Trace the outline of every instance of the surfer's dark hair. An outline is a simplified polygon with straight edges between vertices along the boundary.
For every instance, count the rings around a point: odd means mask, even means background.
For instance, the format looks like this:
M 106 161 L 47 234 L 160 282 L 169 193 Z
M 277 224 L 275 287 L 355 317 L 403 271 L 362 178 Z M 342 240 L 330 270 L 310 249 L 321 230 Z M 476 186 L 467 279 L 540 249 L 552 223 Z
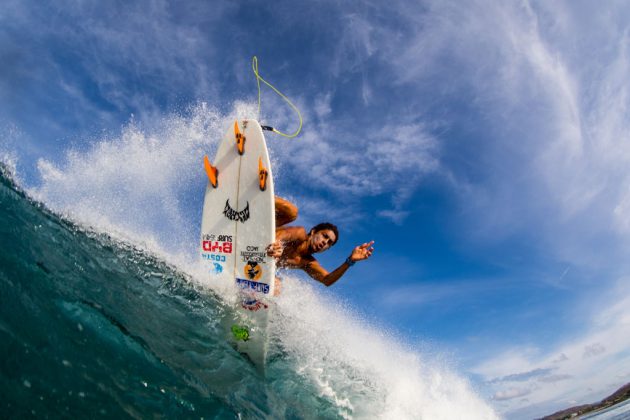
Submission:
M 310 232 L 312 233 L 316 233 L 323 230 L 331 230 L 333 231 L 335 235 L 335 239 L 331 246 L 335 244 L 338 240 L 339 237 L 338 228 L 334 225 L 330 223 L 326 222 L 317 225 L 312 228 Z

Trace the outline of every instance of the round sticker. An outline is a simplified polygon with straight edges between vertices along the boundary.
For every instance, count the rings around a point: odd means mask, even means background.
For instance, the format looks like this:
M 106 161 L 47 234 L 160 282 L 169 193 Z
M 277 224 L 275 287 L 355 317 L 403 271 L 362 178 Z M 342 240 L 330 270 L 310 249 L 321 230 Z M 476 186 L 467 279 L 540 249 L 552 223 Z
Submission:
M 244 273 L 249 280 L 259 280 L 262 275 L 262 267 L 256 262 L 252 261 L 248 261 L 246 265 L 244 267 Z

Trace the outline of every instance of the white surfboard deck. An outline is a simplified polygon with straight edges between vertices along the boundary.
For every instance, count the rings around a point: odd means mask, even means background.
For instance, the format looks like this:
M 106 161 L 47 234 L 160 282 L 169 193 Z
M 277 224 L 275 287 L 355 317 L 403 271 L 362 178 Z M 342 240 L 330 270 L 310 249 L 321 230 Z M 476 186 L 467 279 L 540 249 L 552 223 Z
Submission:
M 226 335 L 235 343 L 239 351 L 246 354 L 259 367 L 263 366 L 266 355 L 268 338 L 266 332 L 275 283 L 275 259 L 266 255 L 266 247 L 275 241 L 275 213 L 273 180 L 268 152 L 262 128 L 256 120 L 237 121 L 239 131 L 245 136 L 244 153 L 239 155 L 233 122 L 230 126 L 218 148 L 216 156 L 210 163 L 218 169 L 218 183 L 215 189 L 209 181 L 205 194 L 201 228 L 201 257 L 207 269 L 209 286 L 215 285 L 223 289 L 232 286 L 237 298 L 236 318 L 225 320 Z M 259 157 L 268 172 L 265 190 L 261 191 L 259 183 Z M 246 329 L 249 336 L 247 340 L 238 339 L 232 331 L 233 326 Z

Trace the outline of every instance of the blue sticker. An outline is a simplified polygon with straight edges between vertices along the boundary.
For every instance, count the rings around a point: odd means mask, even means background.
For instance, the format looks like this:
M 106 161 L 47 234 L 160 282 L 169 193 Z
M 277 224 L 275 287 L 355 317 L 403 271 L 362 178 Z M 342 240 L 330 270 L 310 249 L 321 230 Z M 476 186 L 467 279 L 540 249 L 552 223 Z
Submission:
M 223 266 L 220 264 L 215 262 L 214 264 L 214 268 L 211 270 L 212 274 L 218 274 L 222 273 L 223 269 Z
M 239 287 L 243 289 L 250 289 L 260 293 L 269 294 L 269 285 L 263 283 L 257 282 L 250 280 L 236 278 L 236 282 Z

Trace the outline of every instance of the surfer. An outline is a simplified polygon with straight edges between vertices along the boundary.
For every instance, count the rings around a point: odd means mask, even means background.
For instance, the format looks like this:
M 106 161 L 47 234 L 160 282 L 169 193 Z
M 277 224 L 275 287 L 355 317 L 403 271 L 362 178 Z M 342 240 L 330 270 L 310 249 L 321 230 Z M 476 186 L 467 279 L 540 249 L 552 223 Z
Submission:
M 313 254 L 325 251 L 335 244 L 339 238 L 337 227 L 329 223 L 320 223 L 307 232 L 305 228 L 300 226 L 284 226 L 296 220 L 298 213 L 297 207 L 288 201 L 276 196 L 275 201 L 276 233 L 276 241 L 267 248 L 267 254 L 277 259 L 278 266 L 282 268 L 302 269 L 311 277 L 327 286 L 331 286 L 353 265 L 358 261 L 368 259 L 373 253 L 373 241 L 355 247 L 348 258 L 337 268 L 333 271 L 329 272 L 321 266 Z M 280 286 L 277 280 L 275 285 Z

